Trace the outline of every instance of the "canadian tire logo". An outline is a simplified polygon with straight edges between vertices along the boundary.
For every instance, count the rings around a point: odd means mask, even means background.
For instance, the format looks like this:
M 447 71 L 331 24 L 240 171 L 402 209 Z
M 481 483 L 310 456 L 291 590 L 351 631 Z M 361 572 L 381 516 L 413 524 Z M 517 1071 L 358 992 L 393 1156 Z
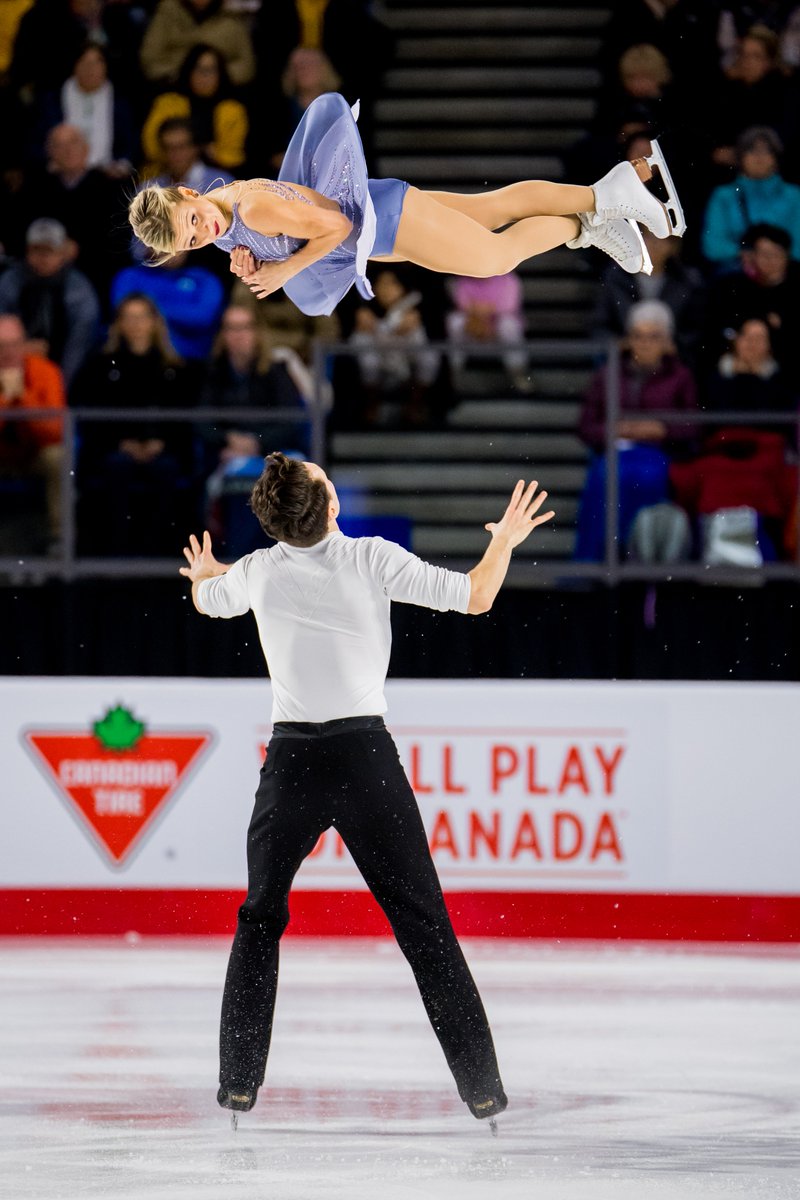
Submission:
M 180 785 L 213 740 L 208 732 L 151 731 L 128 709 L 117 705 L 92 725 L 90 731 L 27 731 L 23 737 L 41 768 L 98 848 L 114 866 L 121 866 L 175 797 Z

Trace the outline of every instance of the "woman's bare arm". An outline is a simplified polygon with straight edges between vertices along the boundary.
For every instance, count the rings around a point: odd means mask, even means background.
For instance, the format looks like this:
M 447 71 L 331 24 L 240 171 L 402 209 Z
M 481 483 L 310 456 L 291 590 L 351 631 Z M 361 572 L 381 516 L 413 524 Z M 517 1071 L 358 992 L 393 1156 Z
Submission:
M 254 191 L 243 198 L 239 205 L 240 216 L 248 227 L 269 237 L 279 233 L 306 240 L 306 244 L 284 261 L 264 263 L 251 273 L 240 276 L 258 298 L 263 298 L 281 287 L 298 273 L 324 257 L 342 243 L 352 230 L 352 223 L 335 205 L 331 208 L 297 199 L 284 199 L 268 193 Z M 236 272 L 236 265 L 232 260 L 232 269 Z

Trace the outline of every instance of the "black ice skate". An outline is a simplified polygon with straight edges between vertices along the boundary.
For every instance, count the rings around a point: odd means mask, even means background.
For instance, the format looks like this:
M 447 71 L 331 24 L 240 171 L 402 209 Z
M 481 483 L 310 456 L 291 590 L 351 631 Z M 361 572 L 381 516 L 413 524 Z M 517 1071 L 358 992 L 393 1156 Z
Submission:
M 231 1110 L 231 1127 L 235 1132 L 238 1127 L 238 1112 L 249 1112 L 255 1105 L 258 1089 L 248 1090 L 234 1090 L 220 1086 L 217 1095 L 217 1101 L 220 1106 Z
M 473 1115 L 479 1119 L 488 1119 L 491 1132 L 493 1136 L 497 1136 L 498 1131 L 496 1117 L 507 1108 L 508 1102 L 506 1095 L 501 1091 L 498 1095 L 480 1099 L 466 1100 L 467 1105 Z

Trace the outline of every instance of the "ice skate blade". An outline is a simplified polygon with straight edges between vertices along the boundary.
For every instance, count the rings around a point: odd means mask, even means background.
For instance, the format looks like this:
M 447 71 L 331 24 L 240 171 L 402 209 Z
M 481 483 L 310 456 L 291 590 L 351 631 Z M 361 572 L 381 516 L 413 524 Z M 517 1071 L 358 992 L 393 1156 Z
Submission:
M 496 1138 L 498 1135 L 498 1130 L 497 1119 L 494 1117 L 490 1117 L 488 1121 L 491 1136 Z
M 651 258 L 645 242 L 638 225 L 635 221 L 629 220 L 628 223 L 635 232 L 638 240 L 642 256 L 642 264 L 638 272 L 630 272 L 633 273 L 643 273 L 651 276 L 653 267 Z
M 234 1134 L 238 1132 L 238 1127 L 239 1117 L 237 1112 L 233 1111 L 232 1110 L 230 1119 L 231 1125 L 231 1129 Z
M 653 167 L 657 170 L 668 197 L 664 205 L 665 209 L 670 220 L 672 236 L 682 237 L 686 229 L 686 221 L 676 188 L 662 151 L 656 138 L 651 143 L 651 154 L 644 157 L 652 173 Z

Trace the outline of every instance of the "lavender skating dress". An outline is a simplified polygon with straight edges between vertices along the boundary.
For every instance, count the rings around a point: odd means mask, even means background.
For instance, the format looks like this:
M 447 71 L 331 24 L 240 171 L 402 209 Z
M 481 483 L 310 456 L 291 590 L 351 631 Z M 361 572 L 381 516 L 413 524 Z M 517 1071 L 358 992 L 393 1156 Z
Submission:
M 346 240 L 323 258 L 298 273 L 284 285 L 284 291 L 302 312 L 310 316 L 329 315 L 354 283 L 365 300 L 374 296 L 365 272 L 369 256 L 392 254 L 407 184 L 395 179 L 369 180 L 357 124 L 358 104 L 352 109 L 338 92 L 318 97 L 306 111 L 288 146 L 278 181 L 252 180 L 251 184 L 282 196 L 309 201 L 290 185 L 305 185 L 336 201 L 353 226 Z M 266 236 L 247 227 L 239 216 L 238 205 L 234 203 L 232 224 L 214 244 L 228 253 L 238 246 L 247 247 L 259 262 L 284 261 L 307 243 L 286 235 Z

